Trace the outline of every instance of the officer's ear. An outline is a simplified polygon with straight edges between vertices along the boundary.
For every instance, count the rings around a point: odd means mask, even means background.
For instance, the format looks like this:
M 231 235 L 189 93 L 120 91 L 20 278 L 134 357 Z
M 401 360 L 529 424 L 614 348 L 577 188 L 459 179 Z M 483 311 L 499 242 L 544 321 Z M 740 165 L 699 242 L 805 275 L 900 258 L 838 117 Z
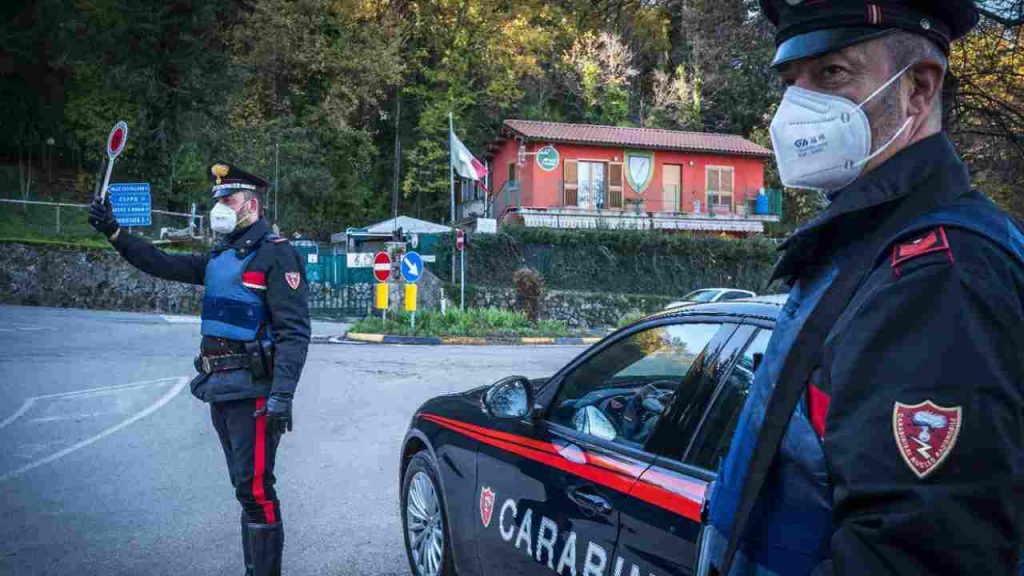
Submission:
M 907 115 L 919 118 L 930 118 L 938 109 L 942 95 L 942 85 L 945 69 L 941 63 L 931 58 L 926 58 L 912 65 L 907 72 L 910 82 L 909 93 L 907 99 Z

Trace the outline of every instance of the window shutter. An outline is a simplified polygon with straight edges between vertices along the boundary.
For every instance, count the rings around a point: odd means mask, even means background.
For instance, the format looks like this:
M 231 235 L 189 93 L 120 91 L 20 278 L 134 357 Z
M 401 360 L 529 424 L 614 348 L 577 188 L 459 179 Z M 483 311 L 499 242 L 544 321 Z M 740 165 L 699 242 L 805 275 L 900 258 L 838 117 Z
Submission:
M 578 174 L 578 166 L 576 160 L 565 160 L 563 163 L 563 200 L 565 206 L 577 206 Z
M 620 162 L 613 162 L 609 164 L 609 202 L 608 207 L 619 208 L 623 208 L 623 164 Z

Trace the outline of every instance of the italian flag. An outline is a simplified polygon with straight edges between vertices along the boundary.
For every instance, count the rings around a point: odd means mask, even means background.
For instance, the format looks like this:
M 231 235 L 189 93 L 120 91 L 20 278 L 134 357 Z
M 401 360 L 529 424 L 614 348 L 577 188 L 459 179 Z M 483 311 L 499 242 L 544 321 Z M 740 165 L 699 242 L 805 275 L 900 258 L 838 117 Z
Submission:
M 482 180 L 487 173 L 486 167 L 481 161 L 475 158 L 450 128 L 450 156 L 452 165 L 454 169 L 461 177 L 477 181 Z

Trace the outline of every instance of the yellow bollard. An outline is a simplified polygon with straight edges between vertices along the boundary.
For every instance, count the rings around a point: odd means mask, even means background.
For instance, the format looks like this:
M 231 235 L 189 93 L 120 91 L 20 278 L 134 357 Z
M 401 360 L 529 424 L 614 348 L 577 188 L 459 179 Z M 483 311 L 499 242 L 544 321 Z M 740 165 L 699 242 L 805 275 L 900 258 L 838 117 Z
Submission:
M 375 287 L 375 308 L 382 310 L 386 310 L 388 307 L 388 283 L 377 283 Z
M 405 284 L 404 305 L 405 312 L 415 312 L 417 309 L 417 285 L 412 283 Z

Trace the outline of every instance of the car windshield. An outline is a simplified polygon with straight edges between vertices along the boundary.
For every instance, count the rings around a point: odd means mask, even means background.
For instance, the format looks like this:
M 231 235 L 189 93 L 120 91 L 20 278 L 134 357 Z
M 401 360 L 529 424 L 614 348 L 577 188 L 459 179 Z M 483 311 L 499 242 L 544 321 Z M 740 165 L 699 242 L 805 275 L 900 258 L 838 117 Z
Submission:
M 713 300 L 718 291 L 712 290 L 697 290 L 687 294 L 683 298 L 684 301 L 705 303 Z

